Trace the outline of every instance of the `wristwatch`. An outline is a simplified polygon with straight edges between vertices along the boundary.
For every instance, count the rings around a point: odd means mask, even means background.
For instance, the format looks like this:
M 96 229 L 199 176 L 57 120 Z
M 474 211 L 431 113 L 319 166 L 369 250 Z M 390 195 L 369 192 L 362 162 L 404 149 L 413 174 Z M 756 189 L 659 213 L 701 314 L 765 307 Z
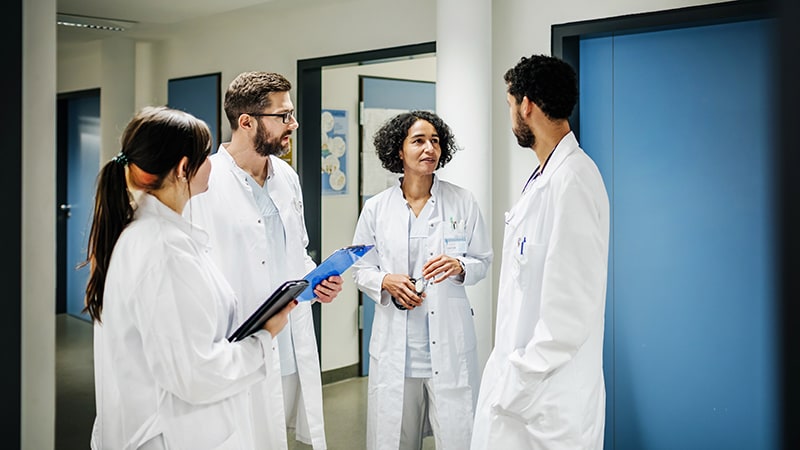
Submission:
M 462 270 L 462 274 L 460 274 L 466 276 L 466 269 L 465 265 L 463 261 L 459 259 L 457 259 L 460 265 Z

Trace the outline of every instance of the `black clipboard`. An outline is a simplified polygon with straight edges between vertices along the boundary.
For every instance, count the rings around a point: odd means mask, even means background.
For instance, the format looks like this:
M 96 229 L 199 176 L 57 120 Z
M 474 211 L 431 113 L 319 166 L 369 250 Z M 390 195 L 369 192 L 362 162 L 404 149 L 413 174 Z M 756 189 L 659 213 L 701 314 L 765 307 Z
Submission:
M 267 320 L 284 308 L 289 302 L 293 300 L 308 287 L 309 282 L 303 278 L 299 280 L 290 280 L 285 282 L 280 286 L 234 331 L 227 339 L 231 342 L 235 342 L 241 340 L 262 329 Z

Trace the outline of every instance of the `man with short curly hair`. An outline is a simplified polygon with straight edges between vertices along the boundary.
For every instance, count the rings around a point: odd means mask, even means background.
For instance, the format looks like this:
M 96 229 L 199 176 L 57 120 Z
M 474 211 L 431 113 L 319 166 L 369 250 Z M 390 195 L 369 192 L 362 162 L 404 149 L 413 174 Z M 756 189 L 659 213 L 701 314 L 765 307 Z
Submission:
M 497 307 L 495 346 L 484 369 L 471 446 L 473 450 L 490 448 L 517 449 L 602 449 L 604 436 L 605 396 L 602 359 L 609 236 L 609 201 L 599 170 L 579 146 L 568 121 L 578 98 L 576 74 L 568 64 L 554 57 L 533 54 L 506 72 L 507 98 L 513 131 L 520 146 L 534 150 L 539 164 L 525 183 L 518 201 L 506 215 Z

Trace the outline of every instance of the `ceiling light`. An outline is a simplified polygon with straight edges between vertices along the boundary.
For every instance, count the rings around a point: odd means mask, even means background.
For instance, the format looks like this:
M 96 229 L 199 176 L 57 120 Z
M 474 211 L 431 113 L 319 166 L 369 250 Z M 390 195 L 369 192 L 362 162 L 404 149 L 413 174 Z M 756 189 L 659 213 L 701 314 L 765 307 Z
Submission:
M 57 13 L 57 25 L 61 26 L 97 30 L 106 31 L 121 32 L 137 24 L 137 22 L 116 19 L 112 19 L 96 17 L 65 14 Z

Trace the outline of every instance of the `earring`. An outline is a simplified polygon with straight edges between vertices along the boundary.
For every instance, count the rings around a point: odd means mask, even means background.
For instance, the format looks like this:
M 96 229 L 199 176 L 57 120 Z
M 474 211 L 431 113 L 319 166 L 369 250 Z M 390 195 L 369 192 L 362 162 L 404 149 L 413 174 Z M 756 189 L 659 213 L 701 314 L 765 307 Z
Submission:
M 184 174 L 183 176 L 179 176 L 179 180 L 182 182 L 187 182 L 188 180 L 186 176 Z

